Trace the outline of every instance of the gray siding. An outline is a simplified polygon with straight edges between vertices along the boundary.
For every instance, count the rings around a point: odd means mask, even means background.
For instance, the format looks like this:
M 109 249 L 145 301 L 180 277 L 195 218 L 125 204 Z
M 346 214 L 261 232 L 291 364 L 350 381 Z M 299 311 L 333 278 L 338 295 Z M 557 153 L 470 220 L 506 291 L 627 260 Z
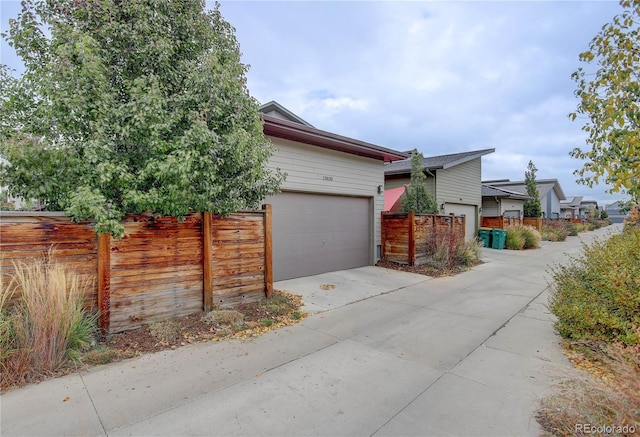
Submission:
M 410 184 L 411 177 L 407 175 L 406 177 L 399 177 L 401 178 L 390 176 L 385 181 L 385 189 L 391 189 L 400 187 L 406 185 Z M 435 178 L 431 177 L 432 176 L 427 176 L 426 183 L 429 191 L 431 195 L 435 197 Z
M 448 169 L 438 170 L 436 174 L 436 190 L 437 196 L 436 200 L 439 205 L 453 203 L 451 204 L 471 205 L 475 207 L 473 216 L 467 215 L 467 228 L 470 232 L 466 235 L 474 235 L 478 227 L 478 212 L 482 204 L 481 181 L 481 157 Z
M 524 216 L 524 201 L 520 200 L 509 199 L 505 199 L 500 202 L 501 206 L 500 211 L 502 212 L 498 215 L 501 215 L 508 211 L 519 211 L 519 216 L 522 217 Z
M 560 201 L 555 191 L 552 189 L 547 193 L 548 199 L 548 204 L 547 202 L 548 207 L 549 217 L 553 218 L 560 217 L 561 207 Z
M 479 158 L 445 170 L 438 170 L 436 176 L 437 201 L 439 204 L 446 203 L 457 203 L 473 205 L 480 207 L 482 203 L 481 186 L 481 159 Z
M 373 200 L 374 210 L 371 218 L 373 229 L 372 259 L 377 259 L 377 246 L 381 244 L 380 214 L 384 206 L 384 194 L 378 194 L 378 186 L 384 186 L 384 166 L 382 161 L 331 150 L 278 138 L 270 138 L 276 151 L 269 163 L 270 168 L 278 168 L 288 175 L 281 189 L 287 191 L 366 197 Z
M 482 203 L 482 210 L 481 215 L 490 217 L 491 216 L 497 216 L 501 215 L 500 212 L 499 203 L 492 199 L 485 199 Z
M 482 209 L 481 216 L 498 216 L 503 215 L 507 212 L 513 212 L 517 210 L 518 214 L 514 213 L 510 215 L 523 217 L 523 200 L 505 199 L 498 199 L 498 201 L 492 198 L 490 199 L 485 198 L 482 202 Z

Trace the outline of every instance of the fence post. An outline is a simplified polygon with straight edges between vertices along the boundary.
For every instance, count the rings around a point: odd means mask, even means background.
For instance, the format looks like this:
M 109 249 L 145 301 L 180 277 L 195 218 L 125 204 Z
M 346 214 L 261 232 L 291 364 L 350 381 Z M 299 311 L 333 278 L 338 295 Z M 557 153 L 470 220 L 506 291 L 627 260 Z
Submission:
M 97 303 L 99 314 L 98 326 L 102 335 L 106 335 L 110 327 L 110 233 L 100 233 L 98 236 L 98 276 L 97 280 L 98 284 Z
M 272 207 L 270 204 L 266 204 L 262 206 L 265 212 L 264 217 L 264 228 L 265 248 L 264 246 L 265 253 L 264 257 L 265 269 L 265 294 L 268 299 L 273 295 L 273 271 L 272 260 L 273 262 L 272 253 Z
M 408 265 L 414 265 L 415 259 L 415 243 L 414 239 L 415 233 L 415 214 L 412 210 L 409 214 L 409 219 L 408 252 Z
M 462 215 L 462 231 L 463 241 L 466 240 L 466 215 Z
M 385 216 L 384 212 L 381 212 L 381 259 L 385 260 L 385 244 L 386 240 L 385 223 Z
M 213 295 L 212 272 L 212 217 L 211 212 L 204 211 L 202 216 L 203 236 L 202 240 L 203 248 L 203 301 L 204 311 L 211 311 L 213 308 Z

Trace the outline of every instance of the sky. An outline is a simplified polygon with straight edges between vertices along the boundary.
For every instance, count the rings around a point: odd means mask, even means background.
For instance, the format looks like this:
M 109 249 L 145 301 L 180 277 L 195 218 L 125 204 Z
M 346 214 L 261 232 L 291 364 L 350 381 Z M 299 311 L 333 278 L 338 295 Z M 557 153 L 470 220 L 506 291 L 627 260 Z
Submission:
M 426 157 L 495 147 L 495 152 L 482 158 L 482 179 L 522 180 L 530 160 L 537 168 L 537 179 L 557 179 L 566 196 L 584 196 L 585 200 L 596 200 L 602 206 L 627 197 L 621 194 L 608 194 L 604 183 L 591 188 L 577 184 L 573 172 L 583 164 L 568 155 L 574 147 L 589 148 L 582 128 L 586 119 L 568 120 L 578 103 L 571 74 L 581 66 L 595 72 L 595 66 L 582 63 L 578 58 L 604 24 L 622 11 L 617 1 L 352 1 L 221 1 L 220 7 L 223 17 L 235 27 L 243 62 L 251 66 L 247 74 L 249 91 L 261 104 L 274 100 L 320 129 L 400 151 L 416 149 Z M 0 0 L 1 29 L 6 31 L 8 19 L 17 16 L 20 2 Z M 0 62 L 19 69 L 19 60 L 3 40 Z

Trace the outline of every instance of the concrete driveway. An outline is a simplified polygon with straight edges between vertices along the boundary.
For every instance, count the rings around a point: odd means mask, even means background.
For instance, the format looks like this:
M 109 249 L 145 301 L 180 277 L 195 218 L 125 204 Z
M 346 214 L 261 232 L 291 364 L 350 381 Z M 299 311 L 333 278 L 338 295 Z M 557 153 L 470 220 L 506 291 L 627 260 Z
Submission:
M 481 436 L 541 434 L 534 415 L 540 398 L 551 392 L 552 385 L 573 372 L 552 330 L 552 318 L 547 309 L 547 266 L 580 252 L 581 243 L 621 229 L 610 227 L 559 243 L 545 243 L 541 249 L 519 252 L 483 249 L 484 264 L 455 277 L 431 278 L 370 267 L 277 283 L 275 287 L 303 295 L 308 310 L 314 313 L 298 325 L 264 335 L 251 342 L 236 341 L 193 345 L 105 366 L 9 392 L 1 397 L 1 435 L 234 435 L 243 436 L 266 435 L 460 435 Z

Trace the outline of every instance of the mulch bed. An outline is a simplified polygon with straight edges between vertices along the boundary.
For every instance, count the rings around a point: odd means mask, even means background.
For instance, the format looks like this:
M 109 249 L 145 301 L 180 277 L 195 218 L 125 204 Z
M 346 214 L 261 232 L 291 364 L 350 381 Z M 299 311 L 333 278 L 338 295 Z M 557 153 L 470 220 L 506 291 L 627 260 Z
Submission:
M 61 368 L 46 374 L 29 374 L 18 380 L 3 383 L 0 387 L 1 394 L 14 388 L 40 382 L 47 379 L 63 376 L 79 370 L 86 370 L 94 366 L 119 361 L 141 355 L 165 350 L 176 349 L 189 344 L 230 339 L 250 340 L 269 331 L 298 323 L 307 315 L 298 309 L 302 306 L 302 297 L 282 291 L 276 290 L 273 297 L 281 305 L 267 305 L 267 300 L 241 304 L 224 310 L 234 310 L 240 313 L 241 323 L 231 324 L 213 322 L 202 320 L 206 313 L 201 311 L 184 317 L 174 318 L 169 321 L 159 322 L 123 332 L 109 335 L 99 340 L 93 349 L 83 355 L 81 363 L 69 362 Z M 165 334 L 160 337 L 158 333 Z
M 376 264 L 376 266 L 395 270 L 419 274 L 434 277 L 450 276 L 456 274 L 460 272 L 459 270 L 444 270 L 435 268 L 427 264 L 417 265 L 410 266 L 410 265 L 401 264 L 385 260 L 379 260 Z

